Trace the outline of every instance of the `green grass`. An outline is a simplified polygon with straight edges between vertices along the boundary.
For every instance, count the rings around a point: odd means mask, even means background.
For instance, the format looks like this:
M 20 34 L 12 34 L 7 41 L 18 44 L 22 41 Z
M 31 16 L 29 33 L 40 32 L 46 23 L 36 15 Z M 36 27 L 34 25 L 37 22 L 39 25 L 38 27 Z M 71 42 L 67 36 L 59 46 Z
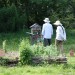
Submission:
M 67 32 L 67 39 L 65 43 L 64 44 L 64 49 L 65 53 L 69 53 L 69 52 L 72 48 L 75 52 L 75 39 L 74 41 L 75 37 L 75 34 L 74 36 L 75 30 L 75 29 L 70 30 L 72 29 L 68 29 Z
M 73 49 L 75 50 L 75 30 L 67 30 L 67 41 L 64 42 L 64 49 L 66 54 L 68 58 L 66 59 L 68 60 L 67 64 L 49 64 L 51 65 L 48 64 L 40 66 L 33 66 L 27 65 L 23 66 L 9 67 L 0 66 L 0 75 L 75 75 L 75 57 L 71 57 L 69 56 L 69 52 L 72 48 Z M 7 40 L 6 49 L 9 50 L 18 50 L 20 41 L 23 39 L 29 38 L 30 37 L 26 34 L 27 33 L 25 32 L 30 30 L 27 30 L 18 32 L 14 33 L 0 33 L 0 48 L 2 48 L 2 42 L 5 40 Z M 54 44 L 54 40 L 55 36 L 53 36 L 52 44 Z
M 75 57 L 69 57 L 68 59 L 68 63 L 66 64 L 52 64 L 48 65 L 50 64 L 39 66 L 30 66 L 26 65 L 24 66 L 10 67 L 0 67 L 0 75 L 75 75 Z
M 24 31 L 20 31 L 15 33 L 0 33 L 0 49 L 2 49 L 2 44 L 5 39 L 6 41 L 6 48 L 8 51 L 17 50 L 18 50 L 19 46 L 20 43 L 22 39 L 23 39 L 29 38 L 29 35 L 25 33 L 30 30 L 26 29 Z
M 0 33 L 0 49 L 2 49 L 2 44 L 5 39 L 6 41 L 6 49 L 10 51 L 13 50 L 18 50 L 19 46 L 20 43 L 22 39 L 23 39 L 29 38 L 29 35 L 25 33 L 31 30 L 25 29 L 25 30 L 14 33 Z M 64 48 L 65 52 L 69 52 L 70 49 L 75 49 L 75 45 L 74 47 L 75 43 L 75 40 L 74 42 L 75 34 L 74 36 L 75 30 L 74 29 L 72 30 L 68 29 L 67 32 L 67 40 L 68 41 L 64 42 Z M 52 40 L 52 44 L 54 44 L 55 34 L 55 30 L 54 33 Z

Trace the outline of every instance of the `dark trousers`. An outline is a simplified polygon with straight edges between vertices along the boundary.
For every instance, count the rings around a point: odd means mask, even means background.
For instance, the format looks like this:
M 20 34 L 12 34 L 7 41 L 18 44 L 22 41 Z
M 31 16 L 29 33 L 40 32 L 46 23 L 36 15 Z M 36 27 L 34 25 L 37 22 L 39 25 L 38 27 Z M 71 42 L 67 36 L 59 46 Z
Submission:
M 45 47 L 51 45 L 51 39 L 48 39 L 44 38 L 44 45 Z

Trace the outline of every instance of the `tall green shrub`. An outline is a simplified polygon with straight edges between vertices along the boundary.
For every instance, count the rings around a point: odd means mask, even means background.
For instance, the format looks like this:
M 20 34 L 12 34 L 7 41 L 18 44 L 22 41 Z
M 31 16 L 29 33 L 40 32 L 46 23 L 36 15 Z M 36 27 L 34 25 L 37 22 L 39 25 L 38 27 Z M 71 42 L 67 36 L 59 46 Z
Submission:
M 15 31 L 15 26 L 16 28 L 15 23 L 16 25 L 16 20 L 18 16 L 17 13 L 18 15 L 17 10 L 14 4 L 13 4 L 9 7 L 4 7 L 1 9 L 0 10 L 0 32 L 14 31 Z
M 19 47 L 20 53 L 20 62 L 22 65 L 26 64 L 30 64 L 31 62 L 32 56 L 33 58 L 33 53 L 30 48 L 30 46 L 28 42 L 28 41 L 21 40 L 23 41 L 21 42 Z
M 21 14 L 23 15 L 19 15 L 19 19 L 18 17 L 16 24 L 16 28 L 19 30 L 24 28 L 28 26 L 26 26 L 27 24 L 27 20 L 26 13 Z

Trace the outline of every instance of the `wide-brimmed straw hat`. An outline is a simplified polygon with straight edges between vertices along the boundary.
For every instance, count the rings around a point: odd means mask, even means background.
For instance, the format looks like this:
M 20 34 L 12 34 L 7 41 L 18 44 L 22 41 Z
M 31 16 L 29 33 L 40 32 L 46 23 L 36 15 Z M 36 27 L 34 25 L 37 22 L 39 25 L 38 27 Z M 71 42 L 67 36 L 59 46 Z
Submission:
M 46 22 L 50 22 L 49 18 L 46 18 L 42 21 Z
M 62 25 L 62 23 L 58 20 L 53 24 L 55 25 L 59 26 L 57 25 Z

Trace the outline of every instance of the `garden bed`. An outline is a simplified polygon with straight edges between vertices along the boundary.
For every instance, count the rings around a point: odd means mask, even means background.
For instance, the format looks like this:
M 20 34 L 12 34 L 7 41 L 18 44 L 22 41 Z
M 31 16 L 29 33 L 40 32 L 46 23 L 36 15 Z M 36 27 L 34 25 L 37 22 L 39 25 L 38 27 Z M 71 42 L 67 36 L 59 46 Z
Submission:
M 19 60 L 19 52 L 18 51 L 14 51 L 6 52 L 4 50 L 0 50 L 0 65 L 7 66 L 14 66 L 18 64 Z
M 36 56 L 38 57 L 33 57 L 31 61 L 32 61 L 32 64 L 36 64 L 35 65 L 47 63 L 47 64 L 60 63 L 67 63 L 67 58 L 65 57 L 55 57 L 57 58 L 45 57 L 47 58 L 40 57 Z M 17 58 L 14 59 L 4 58 L 1 57 L 0 60 L 0 65 L 8 66 L 13 67 L 11 66 L 15 66 L 19 63 L 19 59 Z
M 17 65 L 19 61 L 19 57 L 20 55 L 18 51 L 16 51 L 6 52 L 5 54 L 4 50 L 2 51 L 0 51 L 1 53 L 0 54 L 2 55 L 1 58 L 0 57 L 1 61 L 0 59 L 0 65 L 3 65 L 1 64 L 9 66 L 13 66 Z M 58 56 L 53 57 L 47 56 L 48 57 L 44 56 L 45 57 L 41 56 L 34 56 L 36 57 L 32 57 L 31 60 L 32 64 L 37 64 L 35 65 L 40 64 L 42 64 L 46 63 L 50 64 L 55 63 L 67 63 L 67 57 L 56 57 Z M 23 51 L 24 55 L 26 54 L 24 53 Z M 25 52 L 26 52 L 26 51 L 25 50 Z M 4 54 L 2 54 L 2 53 L 3 53 Z M 25 60 L 24 59 L 24 61 L 25 61 Z
M 33 57 L 32 59 L 32 63 L 36 64 L 45 63 L 51 64 L 52 63 L 67 63 L 67 57 L 43 57 L 45 58 L 41 57 Z

